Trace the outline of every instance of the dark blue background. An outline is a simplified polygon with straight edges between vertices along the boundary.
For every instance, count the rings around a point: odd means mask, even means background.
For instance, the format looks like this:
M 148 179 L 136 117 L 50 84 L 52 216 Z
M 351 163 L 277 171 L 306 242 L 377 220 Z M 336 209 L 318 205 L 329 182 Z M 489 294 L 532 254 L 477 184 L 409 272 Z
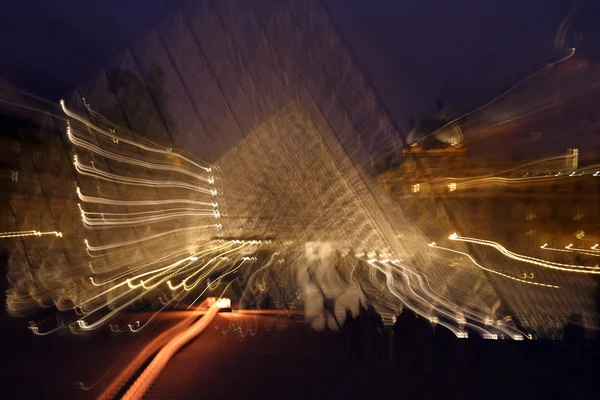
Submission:
M 417 118 L 434 111 L 436 97 L 468 105 L 475 97 L 486 97 L 498 91 L 497 87 L 514 81 L 536 66 L 542 66 L 555 56 L 553 47 L 554 35 L 561 20 L 572 7 L 573 1 L 566 0 L 323 0 L 366 73 L 397 121 L 404 126 L 410 116 Z M 60 0 L 52 2 L 41 0 L 22 0 L 5 3 L 0 14 L 0 76 L 27 91 L 55 100 L 88 77 L 91 72 L 110 59 L 175 8 L 182 4 L 184 0 L 104 0 L 100 1 Z

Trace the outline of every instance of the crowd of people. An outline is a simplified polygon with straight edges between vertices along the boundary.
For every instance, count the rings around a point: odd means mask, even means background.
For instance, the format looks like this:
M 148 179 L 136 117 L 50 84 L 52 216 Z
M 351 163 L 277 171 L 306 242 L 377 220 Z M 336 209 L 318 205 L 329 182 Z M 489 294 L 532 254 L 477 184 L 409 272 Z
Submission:
M 595 340 L 591 340 L 582 324 L 581 317 L 574 315 L 564 329 L 563 340 L 526 340 L 521 341 L 507 340 L 486 340 L 473 331 L 469 332 L 468 338 L 460 339 L 451 331 L 428 320 L 406 309 L 398 315 L 393 326 L 384 326 L 382 318 L 372 306 L 360 308 L 359 313 L 355 318 L 348 310 L 342 329 L 347 351 L 350 357 L 358 362 L 392 365 L 401 370 L 426 376 L 438 374 L 453 369 L 468 371 L 476 371 L 500 365 L 539 365 L 543 367 L 553 363 L 560 365 L 569 373 L 578 374 L 589 373 L 598 369 L 599 350 Z

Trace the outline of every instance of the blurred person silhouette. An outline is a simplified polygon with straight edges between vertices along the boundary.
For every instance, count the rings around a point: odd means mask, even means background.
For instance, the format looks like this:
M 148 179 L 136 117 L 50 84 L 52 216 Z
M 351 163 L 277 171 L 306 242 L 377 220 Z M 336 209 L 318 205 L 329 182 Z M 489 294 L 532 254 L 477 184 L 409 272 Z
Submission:
M 460 341 L 452 331 L 444 327 L 437 327 L 434 332 L 433 337 L 433 348 L 435 352 L 435 365 L 437 373 L 456 372 L 456 370 L 461 368 L 460 362 L 464 360 L 464 355 L 459 352 L 461 345 Z
M 483 338 L 482 334 L 479 333 L 473 330 L 468 330 L 468 337 L 466 341 L 466 345 L 467 351 L 466 350 L 467 366 L 468 370 L 473 371 L 479 371 L 483 367 L 481 364 L 484 357 L 484 353 L 486 348 L 487 340 Z
M 584 324 L 582 315 L 574 312 L 569 318 L 568 322 L 564 328 L 564 341 L 568 357 L 574 372 L 579 372 L 583 366 L 584 358 L 587 346 L 586 335 L 586 330 Z
M 600 329 L 600 276 L 596 275 L 596 279 L 597 285 L 595 293 L 595 297 L 596 315 L 596 327 Z M 595 335 L 598 335 L 597 331 Z M 600 338 L 596 337 L 596 339 L 600 339 Z
M 2 296 L 2 309 L 0 312 L 0 329 L 6 328 L 5 323 L 8 319 L 7 312 L 7 293 L 9 285 L 8 284 L 7 271 L 8 273 L 9 252 L 4 248 L 0 248 L 0 278 L 1 286 L 0 288 Z
M 370 324 L 371 324 L 368 312 L 366 307 L 361 304 L 359 314 L 357 318 L 359 331 L 359 339 L 357 345 L 358 354 L 360 360 L 366 360 L 370 359 L 372 349 L 371 345 Z
M 433 347 L 434 327 L 428 318 L 421 316 L 417 316 L 415 329 L 416 331 L 416 341 L 417 345 L 420 349 L 420 354 L 416 359 L 419 372 L 426 376 L 430 376 L 433 372 Z
M 354 317 L 349 309 L 346 309 L 346 314 L 342 330 L 344 334 L 346 343 L 346 349 L 350 356 L 354 358 L 357 354 L 356 345 L 357 347 L 358 331 L 358 321 Z
M 271 295 L 267 292 L 265 292 L 261 298 L 260 303 L 260 309 L 264 310 L 268 310 L 273 309 L 273 300 Z
M 395 333 L 397 333 L 399 337 L 403 336 L 407 338 L 413 338 L 415 334 L 416 322 L 417 314 L 410 309 L 406 308 L 402 308 L 399 312 L 394 327 Z
M 367 309 L 368 321 L 368 331 L 369 337 L 368 337 L 370 349 L 370 354 L 371 359 L 376 360 L 381 360 L 383 355 L 384 327 L 383 320 L 380 314 L 376 310 L 373 305 L 368 305 Z
M 369 305 L 367 308 L 367 312 L 370 324 L 371 329 L 376 332 L 380 333 L 382 332 L 384 327 L 383 322 L 383 320 L 381 316 L 376 310 L 373 305 Z
M 412 310 L 404 308 L 397 317 L 394 326 L 394 349 L 395 353 L 394 357 L 396 366 L 407 373 L 415 357 L 413 356 L 420 351 L 416 347 L 417 326 L 416 315 Z

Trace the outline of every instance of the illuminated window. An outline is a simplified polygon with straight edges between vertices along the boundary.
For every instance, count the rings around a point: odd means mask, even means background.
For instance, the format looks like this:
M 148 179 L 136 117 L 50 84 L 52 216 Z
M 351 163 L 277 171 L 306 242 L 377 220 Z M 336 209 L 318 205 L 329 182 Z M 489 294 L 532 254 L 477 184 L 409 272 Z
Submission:
M 420 192 L 420 184 L 413 184 L 411 187 L 411 189 L 413 193 L 417 193 Z
M 526 214 L 526 220 L 528 221 L 532 221 L 536 219 L 536 211 L 532 208 L 528 208 Z
M 568 153 L 567 162 L 568 168 L 573 170 L 578 168 L 578 149 L 568 149 Z
M 450 192 L 451 192 L 455 191 L 457 187 L 456 183 L 451 183 L 447 185 L 449 193 Z

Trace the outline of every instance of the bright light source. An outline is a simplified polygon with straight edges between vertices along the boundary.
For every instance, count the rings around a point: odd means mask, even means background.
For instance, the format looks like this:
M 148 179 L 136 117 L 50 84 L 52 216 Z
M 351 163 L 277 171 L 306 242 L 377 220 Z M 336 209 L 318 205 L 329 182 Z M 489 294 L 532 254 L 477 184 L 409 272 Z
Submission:
M 571 169 L 573 170 L 578 168 L 578 149 L 568 149 L 567 160 L 567 168 Z
M 219 298 L 216 302 L 218 308 L 222 308 L 220 309 L 226 308 L 230 308 L 231 306 L 231 300 L 228 298 Z

